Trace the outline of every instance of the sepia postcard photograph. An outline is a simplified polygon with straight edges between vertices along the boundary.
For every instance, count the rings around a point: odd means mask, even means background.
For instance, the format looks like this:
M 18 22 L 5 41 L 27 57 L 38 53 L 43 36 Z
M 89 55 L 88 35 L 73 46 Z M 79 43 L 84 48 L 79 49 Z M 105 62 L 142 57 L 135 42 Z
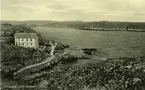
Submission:
M 0 90 L 145 90 L 145 0 L 0 0 L 0 69 Z

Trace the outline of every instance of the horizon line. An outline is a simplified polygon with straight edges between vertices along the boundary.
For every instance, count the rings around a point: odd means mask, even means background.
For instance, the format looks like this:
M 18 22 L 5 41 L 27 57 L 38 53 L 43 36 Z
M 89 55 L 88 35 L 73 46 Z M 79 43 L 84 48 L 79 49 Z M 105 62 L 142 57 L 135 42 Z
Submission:
M 90 21 L 85 20 L 87 21 L 83 20 L 45 20 L 41 19 L 43 20 L 0 20 L 1 21 L 11 21 L 20 22 L 33 21 L 46 21 L 59 22 L 145 22 L 145 21 L 123 21 L 119 20 L 121 21 L 108 20 L 97 20 L 99 21 L 95 20 L 94 21 L 90 20 Z

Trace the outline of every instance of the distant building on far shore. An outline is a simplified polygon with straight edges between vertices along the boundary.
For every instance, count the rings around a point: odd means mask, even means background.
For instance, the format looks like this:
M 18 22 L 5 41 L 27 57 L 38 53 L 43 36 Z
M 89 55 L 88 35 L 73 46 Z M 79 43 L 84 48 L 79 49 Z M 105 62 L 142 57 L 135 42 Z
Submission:
M 35 48 L 35 49 L 39 47 L 39 45 L 38 41 L 39 41 L 37 33 L 15 33 L 14 38 L 15 36 L 15 44 L 16 46 L 20 46 L 28 48 Z

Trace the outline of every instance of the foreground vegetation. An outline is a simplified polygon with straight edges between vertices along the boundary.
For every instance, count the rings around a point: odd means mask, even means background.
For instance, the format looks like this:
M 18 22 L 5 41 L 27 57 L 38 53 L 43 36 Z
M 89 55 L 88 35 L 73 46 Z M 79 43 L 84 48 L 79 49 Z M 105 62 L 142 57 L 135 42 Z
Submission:
M 74 65 L 68 63 L 72 62 L 72 61 L 77 62 L 78 59 L 71 58 L 65 59 L 68 62 L 66 63 L 61 63 L 61 59 L 63 58 L 59 58 L 59 62 L 54 66 L 56 67 L 49 67 L 41 70 L 37 72 L 35 72 L 35 74 L 36 77 L 30 79 L 26 79 L 22 78 L 18 80 L 17 81 L 19 85 L 23 85 L 46 86 L 48 89 L 53 90 L 144 90 L 145 88 L 145 55 L 144 57 L 130 58 L 125 58 L 110 59 L 106 61 L 103 61 L 95 63 L 80 64 Z M 26 77 L 29 74 L 25 74 Z M 34 73 L 33 74 L 30 75 L 33 75 Z
M 47 85 L 50 90 L 73 90 L 82 89 L 82 90 L 86 88 L 91 90 L 91 88 L 95 88 L 92 90 L 102 90 L 100 89 L 107 90 L 144 90 L 145 88 L 145 57 L 140 57 L 138 58 L 125 58 L 115 59 L 104 61 L 97 63 L 89 63 L 84 65 L 80 65 L 70 66 L 71 65 L 66 66 L 60 65 L 57 67 L 50 70 L 51 69 L 46 70 L 44 75 L 36 78 L 33 80 L 29 81 L 29 84 L 33 84 L 36 85 L 45 80 L 49 83 Z

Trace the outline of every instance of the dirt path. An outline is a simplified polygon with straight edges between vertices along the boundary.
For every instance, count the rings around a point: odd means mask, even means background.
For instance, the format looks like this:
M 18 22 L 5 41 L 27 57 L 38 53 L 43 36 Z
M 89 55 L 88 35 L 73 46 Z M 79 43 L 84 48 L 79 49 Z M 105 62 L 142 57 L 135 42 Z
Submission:
M 28 66 L 25 67 L 21 69 L 14 73 L 14 75 L 18 75 L 17 74 L 26 70 L 29 69 L 40 66 L 44 64 L 48 63 L 52 60 L 54 59 L 55 55 L 54 56 L 54 51 L 57 45 L 57 44 L 56 42 L 54 46 L 50 40 L 51 50 L 50 54 L 52 56 L 47 58 L 46 59 L 46 60 L 42 62 Z
M 31 65 L 21 69 L 14 73 L 14 75 L 15 75 L 25 70 L 35 67 L 48 63 L 52 60 L 54 60 L 52 59 L 56 56 L 52 55 L 54 56 L 48 57 L 45 61 L 35 64 Z

